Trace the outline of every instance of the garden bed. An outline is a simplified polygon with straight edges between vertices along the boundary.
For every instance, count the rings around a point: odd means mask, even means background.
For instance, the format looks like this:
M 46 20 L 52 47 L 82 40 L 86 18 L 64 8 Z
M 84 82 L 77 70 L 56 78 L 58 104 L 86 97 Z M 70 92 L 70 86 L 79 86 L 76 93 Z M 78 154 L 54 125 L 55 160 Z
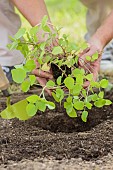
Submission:
M 87 161 L 96 163 L 95 162 L 110 154 L 112 155 L 113 149 L 113 105 L 101 109 L 93 108 L 89 115 L 87 123 L 83 123 L 80 118 L 74 119 L 69 118 L 66 114 L 64 109 L 62 109 L 57 103 L 57 108 L 52 111 L 48 110 L 44 113 L 39 112 L 36 116 L 31 119 L 24 122 L 20 121 L 16 119 L 12 120 L 0 120 L 0 158 L 1 170 L 4 164 L 7 167 L 9 163 L 13 161 L 13 164 L 21 161 L 24 159 L 28 160 L 35 161 L 39 159 L 39 162 L 44 158 L 43 160 L 47 159 L 46 163 L 51 159 L 58 164 L 59 160 L 60 162 L 64 161 L 73 162 L 73 166 L 75 166 L 75 162 L 79 164 L 79 161 L 72 161 L 73 159 L 78 160 L 78 159 L 83 162 Z M 18 94 L 12 96 L 12 102 L 14 103 L 19 100 L 26 97 L 26 95 Z M 5 108 L 5 98 L 1 96 L 0 101 L 0 112 Z M 113 91 L 106 94 L 106 98 L 107 98 L 113 101 Z M 40 163 L 40 170 L 42 167 Z M 13 165 L 11 169 L 14 169 Z M 35 92 L 32 91 L 31 94 Z M 26 162 L 26 167 L 28 165 Z

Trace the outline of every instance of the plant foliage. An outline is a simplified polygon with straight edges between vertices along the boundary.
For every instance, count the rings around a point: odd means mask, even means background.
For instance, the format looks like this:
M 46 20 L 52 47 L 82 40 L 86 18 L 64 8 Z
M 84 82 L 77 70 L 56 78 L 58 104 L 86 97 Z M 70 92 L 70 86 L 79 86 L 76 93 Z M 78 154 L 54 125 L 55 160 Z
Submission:
M 69 117 L 75 118 L 81 114 L 81 119 L 86 123 L 89 112 L 92 108 L 94 106 L 99 108 L 105 105 L 110 105 L 111 101 L 107 99 L 104 99 L 104 90 L 108 85 L 108 80 L 104 79 L 100 81 L 96 82 L 93 79 L 93 75 L 89 70 L 81 68 L 78 67 L 78 55 L 80 51 L 86 49 L 88 44 L 84 43 L 79 49 L 75 44 L 70 43 L 68 40 L 67 35 L 64 35 L 60 38 L 58 38 L 59 31 L 52 33 L 47 23 L 47 18 L 45 15 L 40 26 L 36 26 L 32 28 L 28 31 L 24 28 L 21 28 L 12 39 L 12 44 L 9 44 L 8 47 L 11 50 L 16 49 L 21 51 L 24 56 L 26 61 L 25 64 L 19 66 L 12 70 L 12 74 L 13 80 L 17 83 L 21 84 L 21 88 L 23 92 L 28 92 L 31 86 L 35 85 L 39 85 L 35 76 L 31 73 L 36 67 L 35 60 L 41 65 L 39 69 L 45 71 L 49 71 L 51 67 L 53 72 L 54 80 L 48 80 L 48 81 L 45 87 L 42 87 L 42 91 L 39 96 L 35 94 L 28 97 L 22 102 L 22 101 L 18 104 L 13 109 L 9 107 L 7 110 L 10 110 L 11 114 L 7 111 L 7 113 L 2 112 L 1 117 L 8 119 L 14 118 L 15 117 L 21 120 L 25 120 L 30 118 L 36 114 L 38 110 L 44 112 L 48 107 L 50 110 L 55 109 L 55 103 L 47 100 L 45 96 L 45 88 L 52 89 L 52 95 L 55 101 L 63 105 Z M 43 42 L 39 42 L 37 35 L 41 30 L 43 30 L 43 36 L 44 38 L 45 32 L 48 36 L 47 40 Z M 93 62 L 98 59 L 98 52 L 91 57 L 89 56 L 86 57 L 87 62 Z M 26 109 L 26 112 L 22 111 L 22 114 L 19 114 L 17 110 L 18 108 Z M 89 81 L 89 86 L 84 90 L 83 84 L 84 86 L 85 81 Z M 57 37 L 57 45 L 52 47 L 52 46 Z M 95 93 L 95 88 L 97 89 Z

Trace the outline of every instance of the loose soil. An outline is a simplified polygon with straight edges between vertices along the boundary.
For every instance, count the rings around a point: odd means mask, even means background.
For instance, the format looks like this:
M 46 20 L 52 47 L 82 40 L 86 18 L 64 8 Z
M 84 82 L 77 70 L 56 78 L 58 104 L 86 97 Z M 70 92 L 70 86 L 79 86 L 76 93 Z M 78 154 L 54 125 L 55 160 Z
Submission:
M 44 169 L 48 169 L 47 166 L 53 165 L 61 165 L 59 166 L 53 166 L 52 170 L 55 169 L 60 170 L 62 164 L 69 169 L 73 169 L 77 169 L 77 164 L 81 163 L 80 169 L 87 166 L 86 164 L 91 162 L 92 168 L 90 165 L 89 170 L 95 168 L 99 161 L 102 166 L 104 166 L 103 161 L 105 162 L 107 155 L 110 155 L 111 163 L 109 163 L 111 169 L 113 169 L 113 123 L 113 105 L 100 109 L 94 108 L 89 112 L 88 123 L 83 123 L 80 118 L 74 119 L 69 118 L 66 114 L 64 109 L 57 104 L 56 110 L 52 111 L 47 110 L 45 113 L 38 112 L 36 116 L 31 119 L 24 122 L 16 119 L 12 120 L 0 120 L 0 165 L 1 163 L 0 169 L 4 168 L 4 167 L 10 170 L 19 169 L 17 162 L 21 161 L 20 165 L 20 169 L 28 169 L 24 167 L 33 164 L 33 161 L 38 167 L 40 164 L 40 170 Z M 12 100 L 12 104 L 26 97 L 26 95 L 19 94 L 14 95 L 13 93 Z M 5 97 L 1 96 L 0 99 L 0 112 L 5 108 Z M 106 93 L 106 97 L 113 101 L 113 91 Z M 31 91 L 32 92 L 29 94 L 36 93 L 36 91 Z M 47 168 L 42 168 L 44 164 Z M 12 166 L 8 165 L 12 162 Z M 33 165 L 31 170 L 34 170 Z M 15 162 L 17 165 L 13 166 Z M 23 159 L 27 159 L 23 162 Z M 35 163 L 38 161 L 39 164 Z M 69 167 L 70 163 L 71 164 L 70 168 Z M 68 164 L 65 163 L 68 162 Z

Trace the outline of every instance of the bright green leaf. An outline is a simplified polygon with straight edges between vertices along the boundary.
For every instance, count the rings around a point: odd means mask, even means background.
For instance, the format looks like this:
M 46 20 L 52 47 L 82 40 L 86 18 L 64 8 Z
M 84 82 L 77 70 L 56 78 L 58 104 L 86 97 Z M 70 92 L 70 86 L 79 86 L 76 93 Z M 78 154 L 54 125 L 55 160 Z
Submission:
M 29 75 L 30 83 L 31 86 L 35 84 L 34 83 L 36 82 L 36 76 L 34 75 Z
M 30 88 L 30 82 L 26 80 L 27 81 L 25 81 L 21 84 L 21 88 L 23 92 L 27 92 Z
M 107 81 L 109 80 L 103 79 L 100 81 L 100 86 L 103 88 L 107 88 L 109 82 Z
M 28 102 L 32 103 L 36 103 L 39 99 L 40 101 L 40 97 L 36 95 L 31 95 L 33 96 L 30 96 L 26 98 Z
M 71 89 L 73 89 L 74 85 L 74 79 L 70 77 L 66 77 L 68 78 L 65 78 L 64 83 L 66 87 L 70 90 Z
M 83 110 L 84 108 L 84 102 L 82 101 L 78 101 L 74 103 L 74 108 L 78 110 Z
M 83 120 L 81 121 L 87 122 L 88 112 L 87 111 L 83 111 L 82 114 L 81 119 Z
M 31 103 L 27 105 L 26 109 L 28 116 L 32 116 L 36 115 L 37 111 L 36 106 L 33 104 Z
M 21 39 L 19 38 L 23 37 L 24 33 L 25 35 L 26 29 L 24 28 L 20 28 L 18 32 L 15 34 L 14 38 L 17 39 Z
M 11 71 L 13 80 L 17 83 L 22 83 L 26 77 L 26 71 L 20 68 L 16 68 L 18 69 L 14 69 Z
M 54 55 L 63 54 L 63 51 L 61 47 L 59 46 L 55 47 L 54 47 L 52 51 L 53 56 Z

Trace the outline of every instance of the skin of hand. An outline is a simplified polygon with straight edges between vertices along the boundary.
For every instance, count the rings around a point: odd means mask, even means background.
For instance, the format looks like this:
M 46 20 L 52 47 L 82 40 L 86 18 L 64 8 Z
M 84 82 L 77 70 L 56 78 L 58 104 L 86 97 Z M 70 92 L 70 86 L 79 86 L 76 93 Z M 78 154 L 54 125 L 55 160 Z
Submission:
M 87 48 L 80 53 L 79 56 L 79 66 L 83 68 L 88 71 L 88 72 L 93 74 L 93 78 L 95 82 L 98 77 L 98 73 L 100 68 L 100 64 L 102 52 L 103 49 L 101 44 L 99 40 L 97 39 L 99 38 L 93 37 L 92 37 L 88 43 L 88 48 Z M 86 60 L 86 57 L 88 56 L 92 57 L 91 56 L 96 53 L 97 51 L 98 53 L 98 59 L 96 61 L 92 62 Z M 88 80 L 86 83 L 85 81 L 84 87 L 87 87 L 89 84 Z
M 100 67 L 100 63 L 102 54 L 102 52 L 104 48 L 113 38 L 113 10 L 111 13 L 106 19 L 101 26 L 97 29 L 96 33 L 92 36 L 88 42 L 88 46 L 90 47 L 87 48 L 79 54 L 79 63 L 80 67 L 82 67 L 87 70 L 89 69 L 90 72 L 94 74 L 93 75 L 94 81 L 96 81 Z M 91 56 L 96 53 L 97 51 L 99 55 L 97 60 L 93 62 L 90 62 L 86 61 L 86 56 Z M 90 82 L 85 82 L 84 87 L 88 87 L 89 83 Z
M 48 17 L 48 25 L 52 32 L 54 32 L 54 30 L 50 20 L 49 15 L 47 11 L 46 6 L 44 0 L 34 0 L 30 1 L 26 0 L 11 0 L 13 4 L 17 7 L 22 14 L 28 21 L 32 26 L 40 25 L 42 19 L 46 14 Z M 36 76 L 37 80 L 43 88 L 45 86 L 48 80 L 53 78 L 52 72 L 51 71 L 47 72 L 45 72 L 41 70 L 39 70 L 39 65 L 37 61 L 35 61 L 36 63 L 36 68 L 32 73 Z M 41 31 L 37 34 L 39 42 L 42 42 L 47 40 L 48 36 L 48 34 L 45 34 L 44 38 L 43 39 L 41 35 L 45 32 Z M 57 45 L 57 40 L 56 40 L 50 45 L 52 46 L 47 48 L 49 49 L 53 48 L 52 47 Z M 49 89 L 45 88 L 45 91 L 50 95 L 51 95 L 51 91 Z

